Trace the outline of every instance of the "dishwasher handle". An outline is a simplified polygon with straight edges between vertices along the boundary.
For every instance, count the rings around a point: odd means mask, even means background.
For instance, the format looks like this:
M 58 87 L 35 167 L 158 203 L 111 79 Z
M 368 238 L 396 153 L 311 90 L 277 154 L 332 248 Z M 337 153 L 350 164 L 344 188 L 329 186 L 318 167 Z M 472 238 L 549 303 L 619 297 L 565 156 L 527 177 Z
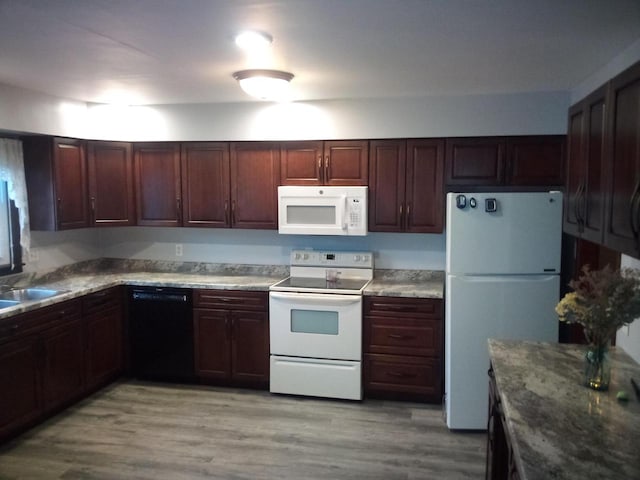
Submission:
M 174 302 L 187 303 L 189 300 L 187 294 L 171 293 L 149 292 L 132 291 L 132 299 L 135 301 L 144 301 L 167 302 Z

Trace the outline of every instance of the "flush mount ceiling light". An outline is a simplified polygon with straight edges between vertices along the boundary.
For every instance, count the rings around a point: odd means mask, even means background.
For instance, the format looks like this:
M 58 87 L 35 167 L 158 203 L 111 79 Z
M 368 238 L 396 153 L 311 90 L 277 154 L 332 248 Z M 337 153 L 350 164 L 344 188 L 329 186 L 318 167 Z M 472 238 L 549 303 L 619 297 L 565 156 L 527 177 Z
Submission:
M 249 51 L 268 47 L 272 43 L 273 39 L 269 34 L 263 32 L 253 31 L 245 31 L 238 34 L 235 38 L 235 42 L 237 46 L 245 50 Z
M 295 77 L 291 73 L 277 70 L 255 69 L 249 69 L 236 72 L 232 75 L 239 83 L 241 88 L 249 95 L 262 100 L 282 101 L 287 99 L 289 91 L 289 82 Z

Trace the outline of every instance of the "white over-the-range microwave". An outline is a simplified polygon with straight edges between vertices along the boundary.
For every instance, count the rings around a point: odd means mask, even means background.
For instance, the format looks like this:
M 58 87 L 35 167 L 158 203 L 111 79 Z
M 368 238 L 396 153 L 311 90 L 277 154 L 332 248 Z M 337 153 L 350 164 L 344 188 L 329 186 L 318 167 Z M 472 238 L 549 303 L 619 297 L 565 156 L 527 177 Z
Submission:
M 368 186 L 279 186 L 278 191 L 278 207 L 279 233 L 284 234 L 319 235 L 339 235 L 362 236 L 367 234 L 367 204 Z

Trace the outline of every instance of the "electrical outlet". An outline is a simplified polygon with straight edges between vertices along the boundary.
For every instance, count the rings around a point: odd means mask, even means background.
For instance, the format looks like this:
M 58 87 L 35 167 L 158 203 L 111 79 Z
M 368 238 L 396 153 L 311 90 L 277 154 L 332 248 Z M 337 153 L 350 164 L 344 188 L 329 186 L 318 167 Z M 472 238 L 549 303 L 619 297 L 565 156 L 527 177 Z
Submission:
M 175 254 L 178 258 L 179 257 L 183 256 L 183 245 L 181 244 L 176 244 L 175 247 Z
M 39 251 L 35 248 L 31 248 L 30 250 L 29 248 L 28 258 L 30 262 L 35 262 L 39 261 Z

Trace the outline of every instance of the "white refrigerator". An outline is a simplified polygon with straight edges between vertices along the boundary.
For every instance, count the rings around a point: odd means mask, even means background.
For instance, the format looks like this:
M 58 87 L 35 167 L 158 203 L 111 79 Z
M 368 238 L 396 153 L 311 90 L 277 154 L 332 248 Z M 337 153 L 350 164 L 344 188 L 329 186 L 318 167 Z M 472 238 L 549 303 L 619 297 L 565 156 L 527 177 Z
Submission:
M 554 309 L 559 299 L 562 220 L 562 192 L 502 193 L 449 193 L 447 197 L 446 228 L 445 351 L 445 404 L 447 424 L 450 429 L 486 429 L 488 416 L 488 377 L 489 359 L 487 342 L 488 338 L 511 339 L 524 339 L 554 342 L 558 340 L 558 319 Z

